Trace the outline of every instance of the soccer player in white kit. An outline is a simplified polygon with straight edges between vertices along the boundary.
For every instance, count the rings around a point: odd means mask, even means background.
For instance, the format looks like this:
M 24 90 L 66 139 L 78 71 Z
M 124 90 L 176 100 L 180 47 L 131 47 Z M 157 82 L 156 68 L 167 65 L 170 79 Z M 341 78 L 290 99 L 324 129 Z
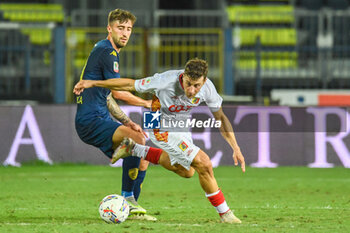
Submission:
M 101 81 L 81 80 L 74 88 L 74 94 L 80 94 L 86 88 L 97 86 L 122 91 L 152 92 L 155 96 L 152 103 L 152 111 L 159 111 L 163 117 L 171 119 L 184 119 L 188 117 L 192 108 L 199 105 L 201 102 L 205 102 L 213 114 L 216 120 L 221 122 L 220 130 L 222 135 L 232 148 L 234 152 L 233 157 L 235 165 L 241 164 L 242 171 L 245 172 L 245 161 L 238 145 L 230 122 L 224 113 L 221 107 L 222 99 L 217 92 L 213 83 L 207 78 L 208 68 L 207 61 L 196 58 L 188 61 L 185 66 L 185 70 L 172 70 L 146 78 L 138 80 L 126 79 L 114 79 Z M 161 149 L 151 147 L 138 144 L 133 141 L 129 138 L 125 138 L 120 146 L 113 155 L 112 162 L 116 162 L 119 158 L 124 158 L 131 155 L 143 158 L 155 164 L 160 164 L 165 168 L 187 178 L 192 177 L 195 171 L 198 172 L 200 184 L 210 202 L 216 209 L 220 216 L 222 222 L 233 223 L 242 223 L 233 213 L 228 206 L 222 192 L 219 188 L 213 173 L 212 165 L 209 156 L 202 150 L 193 143 L 190 131 L 184 132 L 168 131 L 156 129 L 149 135 L 152 142 Z

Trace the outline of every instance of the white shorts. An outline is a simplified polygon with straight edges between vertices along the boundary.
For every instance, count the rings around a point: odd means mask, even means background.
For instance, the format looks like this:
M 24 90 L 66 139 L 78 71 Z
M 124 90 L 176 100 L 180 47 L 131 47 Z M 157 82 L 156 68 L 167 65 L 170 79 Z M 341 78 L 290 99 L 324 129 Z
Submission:
M 163 150 L 168 153 L 170 159 L 171 165 L 178 164 L 182 165 L 185 169 L 189 170 L 192 162 L 195 157 L 199 151 L 201 149 L 193 144 L 192 136 L 190 132 L 168 132 L 168 142 L 160 141 L 157 140 L 153 132 L 149 134 L 151 140 L 155 145 Z

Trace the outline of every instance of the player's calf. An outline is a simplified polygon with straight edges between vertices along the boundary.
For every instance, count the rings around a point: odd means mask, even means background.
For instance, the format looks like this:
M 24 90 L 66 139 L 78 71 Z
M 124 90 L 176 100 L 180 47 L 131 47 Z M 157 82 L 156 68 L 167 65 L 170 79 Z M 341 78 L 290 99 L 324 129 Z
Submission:
M 238 223 L 240 220 L 234 216 L 232 212 L 227 204 L 222 191 L 218 187 L 213 171 L 211 162 L 207 154 L 200 150 L 193 161 L 192 165 L 198 173 L 200 183 L 204 191 L 206 196 L 212 205 L 216 210 L 220 216 L 221 220 L 224 222 Z

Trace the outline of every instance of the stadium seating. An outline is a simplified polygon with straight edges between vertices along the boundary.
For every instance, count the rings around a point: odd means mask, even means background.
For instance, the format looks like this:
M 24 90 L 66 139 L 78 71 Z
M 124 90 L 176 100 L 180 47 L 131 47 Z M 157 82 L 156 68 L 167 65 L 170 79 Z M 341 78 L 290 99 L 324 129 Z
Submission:
M 326 2 L 326 6 L 332 8 L 330 9 L 339 10 L 343 10 L 348 8 L 349 6 L 349 1 L 345 0 L 327 0 Z
M 82 69 L 85 64 L 86 60 L 89 55 L 89 50 L 85 49 L 85 44 L 89 41 L 90 47 L 92 48 L 94 42 L 88 40 L 86 35 L 87 31 L 83 29 L 79 29 L 75 28 L 76 29 L 70 28 L 72 29 L 67 30 L 66 37 L 68 48 L 68 50 L 71 46 L 75 48 L 74 51 L 75 55 L 74 56 L 74 67 L 79 68 L 77 69 Z
M 0 13 L 2 11 L 3 19 L 14 22 L 33 23 L 53 22 L 62 23 L 64 19 L 64 15 L 63 6 L 59 4 L 35 4 L 31 3 L 29 4 L 7 3 L 2 3 L 0 6 Z M 22 28 L 21 31 L 23 34 L 29 36 L 30 42 L 35 45 L 43 45 L 51 43 L 52 34 L 51 30 L 47 28 Z
M 62 5 L 58 4 L 23 4 L 9 3 L 0 4 L 0 9 L 3 13 L 3 18 L 6 20 L 20 22 L 63 22 L 64 18 L 64 13 Z
M 270 28 L 266 27 L 268 28 L 253 28 L 255 29 L 246 28 L 240 29 L 240 35 L 241 45 L 244 46 L 250 46 L 255 45 L 257 36 L 260 36 L 261 44 L 265 46 L 294 46 L 296 43 L 296 33 L 295 29 L 291 28 Z
M 316 11 L 321 9 L 323 5 L 323 0 L 299 0 L 301 1 L 297 2 L 297 5 L 303 8 L 310 10 L 314 10 Z
M 12 3 L 10 0 L 5 3 L 1 0 L 0 7 L 0 19 L 5 25 L 8 24 L 10 28 L 2 30 L 2 35 L 0 38 L 0 42 L 6 45 L 8 49 L 4 51 L 2 55 L 10 57 L 14 54 L 17 54 L 19 60 L 11 60 L 1 65 L 1 69 L 3 69 L 1 83 L 7 83 L 4 89 L 6 93 L 2 92 L 2 98 L 11 98 L 15 99 L 20 98 L 28 98 L 35 99 L 40 98 L 40 95 L 45 96 L 44 101 L 52 101 L 51 88 L 48 88 L 52 82 L 52 71 L 53 63 L 51 63 L 53 51 L 52 47 L 53 37 L 53 31 L 50 25 L 51 23 L 60 24 L 64 23 L 64 10 L 62 4 L 30 3 Z M 18 97 L 20 93 L 25 93 L 22 97 Z M 20 25 L 18 29 L 13 25 Z M 13 70 L 13 72 L 6 72 Z M 26 71 L 25 75 L 23 71 Z
M 270 0 L 268 5 L 251 5 L 247 4 L 231 5 L 227 7 L 228 17 L 234 29 L 234 40 L 239 39 L 239 46 L 238 53 L 236 56 L 236 64 L 237 68 L 245 70 L 248 69 L 255 69 L 257 64 L 255 52 L 253 52 L 255 49 L 258 36 L 260 39 L 260 44 L 264 51 L 268 50 L 268 52 L 262 52 L 261 57 L 261 69 L 279 69 L 296 68 L 298 56 L 296 52 L 289 52 L 294 48 L 297 43 L 297 33 L 294 27 L 292 26 L 295 20 L 294 17 L 294 8 L 292 5 L 280 4 L 272 4 Z M 257 1 L 263 3 L 266 1 Z
M 228 6 L 227 10 L 229 19 L 230 22 L 234 22 L 250 24 L 275 23 L 274 24 L 292 23 L 294 20 L 293 12 L 295 7 L 288 5 L 276 6 L 246 5 L 239 5 L 237 6 Z
M 23 34 L 29 36 L 30 42 L 35 45 L 43 45 L 48 44 L 51 42 L 52 38 L 52 34 L 51 29 L 41 28 L 22 28 L 21 31 Z
M 261 55 L 261 68 L 264 69 L 276 69 L 277 66 L 280 69 L 292 68 L 296 68 L 297 66 L 297 53 L 295 52 L 262 52 Z M 257 65 L 256 56 L 255 52 L 250 52 L 244 51 L 238 53 L 237 58 L 238 67 L 241 69 L 255 69 Z
M 317 11 L 327 8 L 334 10 L 344 10 L 348 8 L 350 4 L 348 0 L 300 0 L 296 1 L 296 6 L 301 8 L 310 10 Z

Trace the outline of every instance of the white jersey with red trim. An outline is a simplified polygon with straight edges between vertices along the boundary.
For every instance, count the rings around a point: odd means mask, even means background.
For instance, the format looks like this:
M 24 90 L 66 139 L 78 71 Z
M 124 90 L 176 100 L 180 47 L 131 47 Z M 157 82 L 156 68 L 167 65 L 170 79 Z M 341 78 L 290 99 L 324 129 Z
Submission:
M 201 102 L 205 102 L 212 112 L 217 112 L 220 108 L 223 100 L 217 92 L 213 83 L 208 78 L 200 90 L 194 98 L 189 99 L 185 94 L 182 83 L 182 77 L 184 70 L 173 70 L 135 81 L 135 89 L 139 92 L 151 92 L 158 98 L 153 100 L 152 104 L 152 108 L 159 109 L 159 104 L 162 115 L 162 119 L 167 119 L 171 120 L 178 119 L 188 119 L 190 116 L 190 111 L 193 107 L 198 106 Z M 193 142 L 191 135 L 187 128 L 173 130 L 167 129 L 166 131 L 153 129 L 155 130 L 150 135 L 150 139 L 155 145 L 168 153 L 171 165 L 178 164 L 189 170 L 193 160 L 200 150 Z
M 189 115 L 192 108 L 199 105 L 204 101 L 212 112 L 216 112 L 220 109 L 222 102 L 222 97 L 218 94 L 214 85 L 211 81 L 207 78 L 204 84 L 196 96 L 190 99 L 186 97 L 184 90 L 182 86 L 182 75 L 184 72 L 184 70 L 171 70 L 163 73 L 157 73 L 153 76 L 138 80 L 135 81 L 135 87 L 136 91 L 141 93 L 148 92 L 154 93 L 158 98 L 160 102 L 161 106 L 160 110 L 163 116 L 166 115 L 170 116 L 181 115 Z

